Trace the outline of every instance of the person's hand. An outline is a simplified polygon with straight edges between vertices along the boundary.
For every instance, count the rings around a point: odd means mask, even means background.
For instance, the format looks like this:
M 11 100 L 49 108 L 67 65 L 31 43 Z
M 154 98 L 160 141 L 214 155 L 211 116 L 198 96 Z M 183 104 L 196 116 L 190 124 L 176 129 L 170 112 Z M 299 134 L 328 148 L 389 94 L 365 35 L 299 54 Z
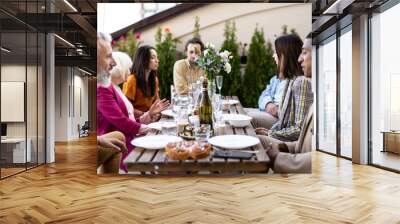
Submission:
M 142 124 L 137 135 L 140 136 L 146 135 L 149 131 L 150 130 L 147 126 L 147 125 Z
M 265 106 L 265 112 L 270 113 L 271 113 L 272 107 L 273 107 L 273 103 L 270 102 L 266 104 L 268 105 Z
M 115 150 L 123 152 L 127 150 L 125 143 L 125 142 L 122 141 L 116 138 L 104 137 L 99 136 L 98 139 L 98 144 L 103 147 L 110 148 L 111 148 Z
M 152 118 L 151 116 L 151 121 L 154 122 L 158 121 L 161 117 L 161 114 L 158 114 L 154 115 Z
M 274 105 L 270 107 L 272 107 L 271 110 L 270 114 L 275 117 L 278 118 L 278 106 L 274 104 L 271 105 Z
M 261 128 L 256 128 L 255 130 L 256 134 L 261 135 L 268 135 L 268 129 L 260 127 Z
M 275 117 L 278 117 L 278 106 L 273 103 L 271 103 L 271 102 L 267 104 L 266 107 L 265 111 Z
M 276 158 L 280 151 L 275 147 L 272 147 L 272 143 L 269 148 L 268 148 L 266 152 L 270 159 L 272 164 L 274 164 Z
M 161 99 L 163 100 L 156 100 L 152 105 L 149 110 L 149 113 L 151 117 L 155 116 L 155 115 L 159 114 L 163 111 L 167 109 L 170 105 L 169 101 L 165 99 Z
M 283 143 L 279 143 L 276 148 L 281 152 L 289 153 L 289 150 L 287 144 Z

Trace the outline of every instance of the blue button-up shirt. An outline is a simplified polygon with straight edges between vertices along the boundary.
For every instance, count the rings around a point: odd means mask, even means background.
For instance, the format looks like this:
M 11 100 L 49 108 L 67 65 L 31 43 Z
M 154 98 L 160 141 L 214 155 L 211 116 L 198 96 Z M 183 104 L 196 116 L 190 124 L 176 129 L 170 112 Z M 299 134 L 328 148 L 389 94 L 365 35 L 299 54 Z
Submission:
M 263 111 L 264 111 L 267 104 L 271 102 L 277 104 L 278 106 L 280 102 L 277 102 L 276 95 L 278 88 L 280 84 L 283 80 L 280 80 L 276 75 L 271 78 L 270 83 L 262 93 L 259 98 L 258 105 L 260 110 Z

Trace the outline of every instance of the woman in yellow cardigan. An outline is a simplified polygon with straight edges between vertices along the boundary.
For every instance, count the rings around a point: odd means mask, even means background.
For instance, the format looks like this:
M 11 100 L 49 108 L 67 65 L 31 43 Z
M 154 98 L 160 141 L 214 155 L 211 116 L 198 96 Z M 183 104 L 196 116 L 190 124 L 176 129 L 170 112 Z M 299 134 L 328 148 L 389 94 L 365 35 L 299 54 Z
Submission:
M 133 62 L 132 73 L 124 84 L 123 87 L 123 92 L 130 101 L 135 109 L 134 112 L 135 117 L 139 117 L 143 114 L 148 111 L 152 104 L 160 99 L 159 95 L 159 91 L 157 74 L 157 70 L 159 62 L 157 56 L 157 52 L 152 46 L 145 45 L 138 48 L 135 54 L 134 60 Z M 162 104 L 168 105 L 170 103 L 165 99 L 161 100 Z

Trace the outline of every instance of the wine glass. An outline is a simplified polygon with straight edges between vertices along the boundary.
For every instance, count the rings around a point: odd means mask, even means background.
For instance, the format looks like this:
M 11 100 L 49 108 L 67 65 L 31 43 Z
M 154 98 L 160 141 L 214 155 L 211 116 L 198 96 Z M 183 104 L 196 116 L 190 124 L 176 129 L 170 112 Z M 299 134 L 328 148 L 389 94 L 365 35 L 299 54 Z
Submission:
M 217 87 L 219 90 L 220 95 L 221 93 L 221 92 L 223 81 L 223 76 L 219 75 L 217 76 L 216 77 L 216 81 Z
M 193 105 L 197 104 L 197 103 L 199 100 L 200 95 L 201 91 L 201 83 L 198 79 L 194 85 L 193 96 Z
M 213 109 L 215 121 L 218 122 L 220 120 L 222 111 L 221 110 L 221 103 L 222 105 L 221 95 L 219 94 L 215 94 L 212 99 Z
M 181 108 L 178 115 L 176 119 L 177 127 L 177 132 L 178 134 L 183 132 L 186 125 L 187 126 L 189 124 L 188 115 L 188 110 L 185 108 Z

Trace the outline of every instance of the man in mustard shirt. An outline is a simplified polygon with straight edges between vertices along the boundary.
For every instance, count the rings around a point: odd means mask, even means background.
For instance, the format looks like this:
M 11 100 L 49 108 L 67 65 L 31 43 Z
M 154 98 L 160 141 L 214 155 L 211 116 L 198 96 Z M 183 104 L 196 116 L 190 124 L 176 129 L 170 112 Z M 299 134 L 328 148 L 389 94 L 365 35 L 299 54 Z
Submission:
M 189 85 L 195 83 L 200 77 L 204 75 L 204 72 L 197 66 L 195 61 L 200 57 L 201 53 L 204 49 L 204 45 L 199 38 L 193 38 L 188 40 L 185 46 L 185 50 L 186 52 L 187 58 L 176 61 L 174 65 L 174 72 L 173 76 L 174 80 L 174 84 L 176 91 L 179 95 L 183 95 L 188 94 Z

